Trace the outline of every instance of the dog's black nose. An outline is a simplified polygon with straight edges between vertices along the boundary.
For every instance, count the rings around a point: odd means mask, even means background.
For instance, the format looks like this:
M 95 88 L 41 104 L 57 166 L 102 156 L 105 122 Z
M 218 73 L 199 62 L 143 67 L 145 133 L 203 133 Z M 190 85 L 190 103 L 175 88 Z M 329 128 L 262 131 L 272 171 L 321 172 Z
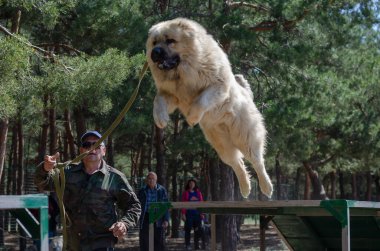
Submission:
M 159 47 L 155 47 L 154 49 L 153 47 L 151 54 L 151 58 L 155 63 L 163 60 L 165 56 L 165 52 L 163 48 Z

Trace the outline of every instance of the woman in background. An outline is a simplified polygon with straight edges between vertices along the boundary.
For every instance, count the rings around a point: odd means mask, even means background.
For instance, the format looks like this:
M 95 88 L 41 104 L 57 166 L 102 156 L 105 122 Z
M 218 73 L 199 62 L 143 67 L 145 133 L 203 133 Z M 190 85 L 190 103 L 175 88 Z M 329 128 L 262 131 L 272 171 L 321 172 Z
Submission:
M 181 214 L 182 212 L 182 219 L 185 223 L 185 242 L 187 250 L 192 250 L 190 243 L 191 230 L 194 229 L 194 249 L 197 250 L 199 249 L 199 239 L 202 238 L 202 249 L 205 249 L 205 242 L 203 234 L 202 225 L 203 216 L 198 210 L 194 209 L 182 209 Z M 194 202 L 203 201 L 203 197 L 202 194 L 197 186 L 196 181 L 193 179 L 188 180 L 186 185 L 185 190 L 182 195 L 182 201 L 189 201 Z

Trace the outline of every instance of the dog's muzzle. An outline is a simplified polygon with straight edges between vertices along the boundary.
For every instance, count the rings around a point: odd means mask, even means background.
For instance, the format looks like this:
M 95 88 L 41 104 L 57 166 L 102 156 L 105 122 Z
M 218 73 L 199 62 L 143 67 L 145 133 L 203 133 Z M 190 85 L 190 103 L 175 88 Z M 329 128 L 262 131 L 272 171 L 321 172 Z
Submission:
M 157 63 L 158 68 L 162 70 L 170 70 L 178 66 L 178 65 L 180 61 L 180 57 L 177 55 L 169 56 L 165 50 L 163 48 L 159 47 L 155 47 L 154 49 L 153 47 L 151 54 L 151 58 L 154 63 Z

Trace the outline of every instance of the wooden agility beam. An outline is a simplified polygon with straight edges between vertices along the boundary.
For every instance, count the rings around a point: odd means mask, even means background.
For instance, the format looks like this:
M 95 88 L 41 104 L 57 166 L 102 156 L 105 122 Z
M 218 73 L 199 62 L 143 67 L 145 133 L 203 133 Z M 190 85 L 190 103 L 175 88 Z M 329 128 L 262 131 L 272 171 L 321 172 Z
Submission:
M 210 213 L 212 217 L 217 214 L 244 215 L 250 215 L 255 214 L 268 217 L 272 221 L 291 250 L 336 250 L 349 251 L 358 249 L 363 250 L 379 250 L 380 246 L 380 202 L 342 200 L 289 200 L 287 201 L 221 201 L 152 203 L 149 210 L 150 223 L 154 223 L 168 208 L 178 209 L 182 208 L 193 209 L 198 209 L 204 213 Z M 215 237 L 215 229 L 211 238 L 213 243 L 211 243 L 212 250 L 216 250 Z M 368 235 L 360 231 L 356 231 L 356 228 L 361 229 L 370 228 Z M 330 229 L 324 229 L 325 224 Z M 153 251 L 153 244 L 149 250 Z M 216 225 L 212 219 L 212 225 Z

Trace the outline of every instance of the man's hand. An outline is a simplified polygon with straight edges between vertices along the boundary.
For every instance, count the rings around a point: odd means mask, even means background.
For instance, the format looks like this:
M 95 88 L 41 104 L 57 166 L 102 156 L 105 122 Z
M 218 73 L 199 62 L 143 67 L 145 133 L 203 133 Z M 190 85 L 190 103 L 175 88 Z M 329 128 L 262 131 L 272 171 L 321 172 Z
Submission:
M 162 223 L 162 227 L 166 229 L 167 228 L 169 224 L 168 221 L 163 221 Z
M 57 162 L 57 158 L 58 160 L 60 155 L 59 152 L 56 153 L 56 154 L 52 156 L 46 155 L 44 158 L 44 169 L 47 173 L 48 172 L 53 169 L 54 169 L 55 166 Z
M 114 236 L 118 238 L 120 238 L 127 234 L 127 229 L 126 225 L 122 222 L 117 222 L 113 224 L 109 229 L 109 231 L 112 231 Z

